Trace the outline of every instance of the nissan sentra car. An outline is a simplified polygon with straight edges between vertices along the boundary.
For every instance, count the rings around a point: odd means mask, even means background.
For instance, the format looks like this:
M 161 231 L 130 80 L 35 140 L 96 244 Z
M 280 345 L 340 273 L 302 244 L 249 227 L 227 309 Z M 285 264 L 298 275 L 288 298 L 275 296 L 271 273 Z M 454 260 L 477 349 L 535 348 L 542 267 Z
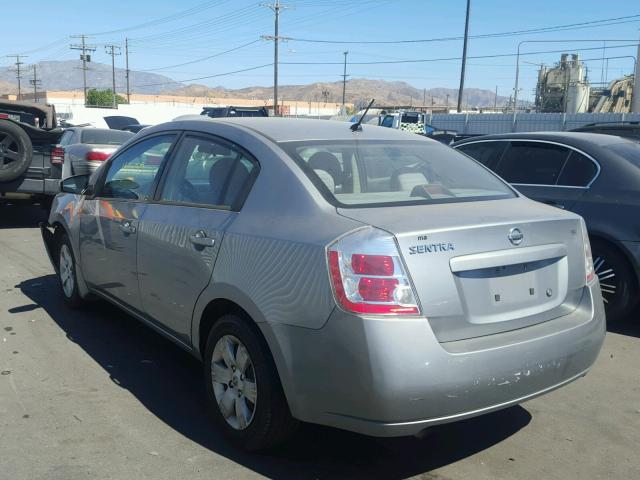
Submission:
M 598 355 L 605 333 L 605 313 L 584 223 L 578 215 L 528 200 L 476 161 L 433 140 L 382 127 L 326 121 L 270 118 L 202 119 L 176 121 L 148 128 L 124 145 L 93 175 L 66 178 L 42 233 L 66 302 L 75 308 L 91 297 L 106 299 L 203 360 L 207 400 L 214 421 L 232 442 L 248 450 L 270 447 L 288 438 L 301 420 L 376 436 L 412 436 L 430 427 L 509 407 L 561 387 L 586 374 Z

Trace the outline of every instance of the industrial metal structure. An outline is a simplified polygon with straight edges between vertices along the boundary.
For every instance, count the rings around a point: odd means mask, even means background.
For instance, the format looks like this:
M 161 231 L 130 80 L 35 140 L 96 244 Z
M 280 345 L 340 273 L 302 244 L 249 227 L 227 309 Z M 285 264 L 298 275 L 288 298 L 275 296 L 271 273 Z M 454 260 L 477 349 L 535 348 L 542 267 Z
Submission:
M 590 86 L 586 74 L 586 67 L 580 59 L 578 54 L 572 54 L 569 61 L 569 54 L 563 53 L 560 61 L 555 67 L 549 68 L 543 65 L 538 72 L 538 80 L 536 90 L 535 105 L 538 112 L 552 112 L 583 113 L 589 111 Z

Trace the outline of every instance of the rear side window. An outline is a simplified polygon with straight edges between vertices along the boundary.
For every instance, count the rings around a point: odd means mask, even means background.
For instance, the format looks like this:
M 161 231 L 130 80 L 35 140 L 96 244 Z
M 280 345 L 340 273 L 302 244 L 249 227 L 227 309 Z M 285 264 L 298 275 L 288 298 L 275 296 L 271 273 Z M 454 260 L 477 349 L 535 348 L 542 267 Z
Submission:
M 504 141 L 496 142 L 487 142 L 480 142 L 460 145 L 457 149 L 468 155 L 484 165 L 488 168 L 495 170 L 502 155 L 508 143 Z
M 226 209 L 232 208 L 243 198 L 257 165 L 255 161 L 231 145 L 216 139 L 193 136 L 187 136 L 181 143 L 174 156 L 162 191 L 160 199 L 164 201 L 216 207 Z
M 433 141 L 415 141 L 352 140 L 348 141 L 322 141 L 284 142 L 279 145 L 292 157 L 332 204 L 345 207 L 446 203 L 465 201 L 511 198 L 516 195 L 505 183 L 481 166 L 453 149 Z
M 89 144 L 116 145 L 121 145 L 134 135 L 130 132 L 119 130 L 93 129 L 89 128 L 82 131 L 80 143 Z
M 594 162 L 585 156 L 575 151 L 571 151 L 568 159 L 559 177 L 557 184 L 563 186 L 567 186 L 586 187 L 593 179 L 597 172 L 597 167 Z
M 508 147 L 496 169 L 497 173 L 508 182 L 516 184 L 551 185 L 555 185 L 568 157 L 570 152 L 568 148 L 552 144 L 533 142 L 525 142 L 513 141 Z

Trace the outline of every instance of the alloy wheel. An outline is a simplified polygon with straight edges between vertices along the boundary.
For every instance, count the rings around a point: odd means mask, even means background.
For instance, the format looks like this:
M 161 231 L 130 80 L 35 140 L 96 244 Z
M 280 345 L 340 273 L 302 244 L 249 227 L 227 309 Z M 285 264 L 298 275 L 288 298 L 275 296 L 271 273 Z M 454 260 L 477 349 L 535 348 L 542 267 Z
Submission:
M 613 303 L 615 300 L 619 285 L 615 270 L 608 264 L 605 257 L 600 256 L 594 259 L 594 268 L 595 272 L 598 276 L 600 284 L 603 300 L 605 304 Z
M 241 341 L 233 335 L 224 335 L 216 343 L 213 352 L 211 367 L 211 377 L 215 397 L 221 413 L 228 424 L 236 430 L 243 430 L 249 426 L 255 415 L 257 400 L 257 389 L 255 372 L 252 360 L 247 349 Z
M 8 133 L 2 132 L 0 135 L 0 168 L 8 168 L 13 162 L 18 161 L 20 157 L 20 153 L 18 143 L 14 137 Z

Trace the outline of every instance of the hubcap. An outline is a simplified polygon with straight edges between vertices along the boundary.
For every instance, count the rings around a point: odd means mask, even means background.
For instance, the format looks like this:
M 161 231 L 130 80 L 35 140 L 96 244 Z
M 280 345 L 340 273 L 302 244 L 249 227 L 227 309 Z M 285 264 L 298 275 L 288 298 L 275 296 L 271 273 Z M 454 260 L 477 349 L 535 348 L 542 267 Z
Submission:
M 604 303 L 607 304 L 611 303 L 615 300 L 618 289 L 618 279 L 616 278 L 616 274 L 613 268 L 608 265 L 604 257 L 597 257 L 594 261 L 594 268 L 595 272 L 598 276 L 599 280 Z
M 214 394 L 221 413 L 229 425 L 236 430 L 242 430 L 248 427 L 253 419 L 256 410 L 257 396 L 255 373 L 252 361 L 246 348 L 237 338 L 231 335 L 225 335 L 218 340 L 214 348 L 211 366 L 211 374 Z
M 63 291 L 66 297 L 70 298 L 72 296 L 74 287 L 73 260 L 69 249 L 67 245 L 63 244 L 60 250 L 59 267 L 59 274 Z
M 18 145 L 14 138 L 10 135 L 6 133 L 0 133 L 0 169 L 8 168 L 11 164 L 13 162 L 18 160 L 20 155 Z

